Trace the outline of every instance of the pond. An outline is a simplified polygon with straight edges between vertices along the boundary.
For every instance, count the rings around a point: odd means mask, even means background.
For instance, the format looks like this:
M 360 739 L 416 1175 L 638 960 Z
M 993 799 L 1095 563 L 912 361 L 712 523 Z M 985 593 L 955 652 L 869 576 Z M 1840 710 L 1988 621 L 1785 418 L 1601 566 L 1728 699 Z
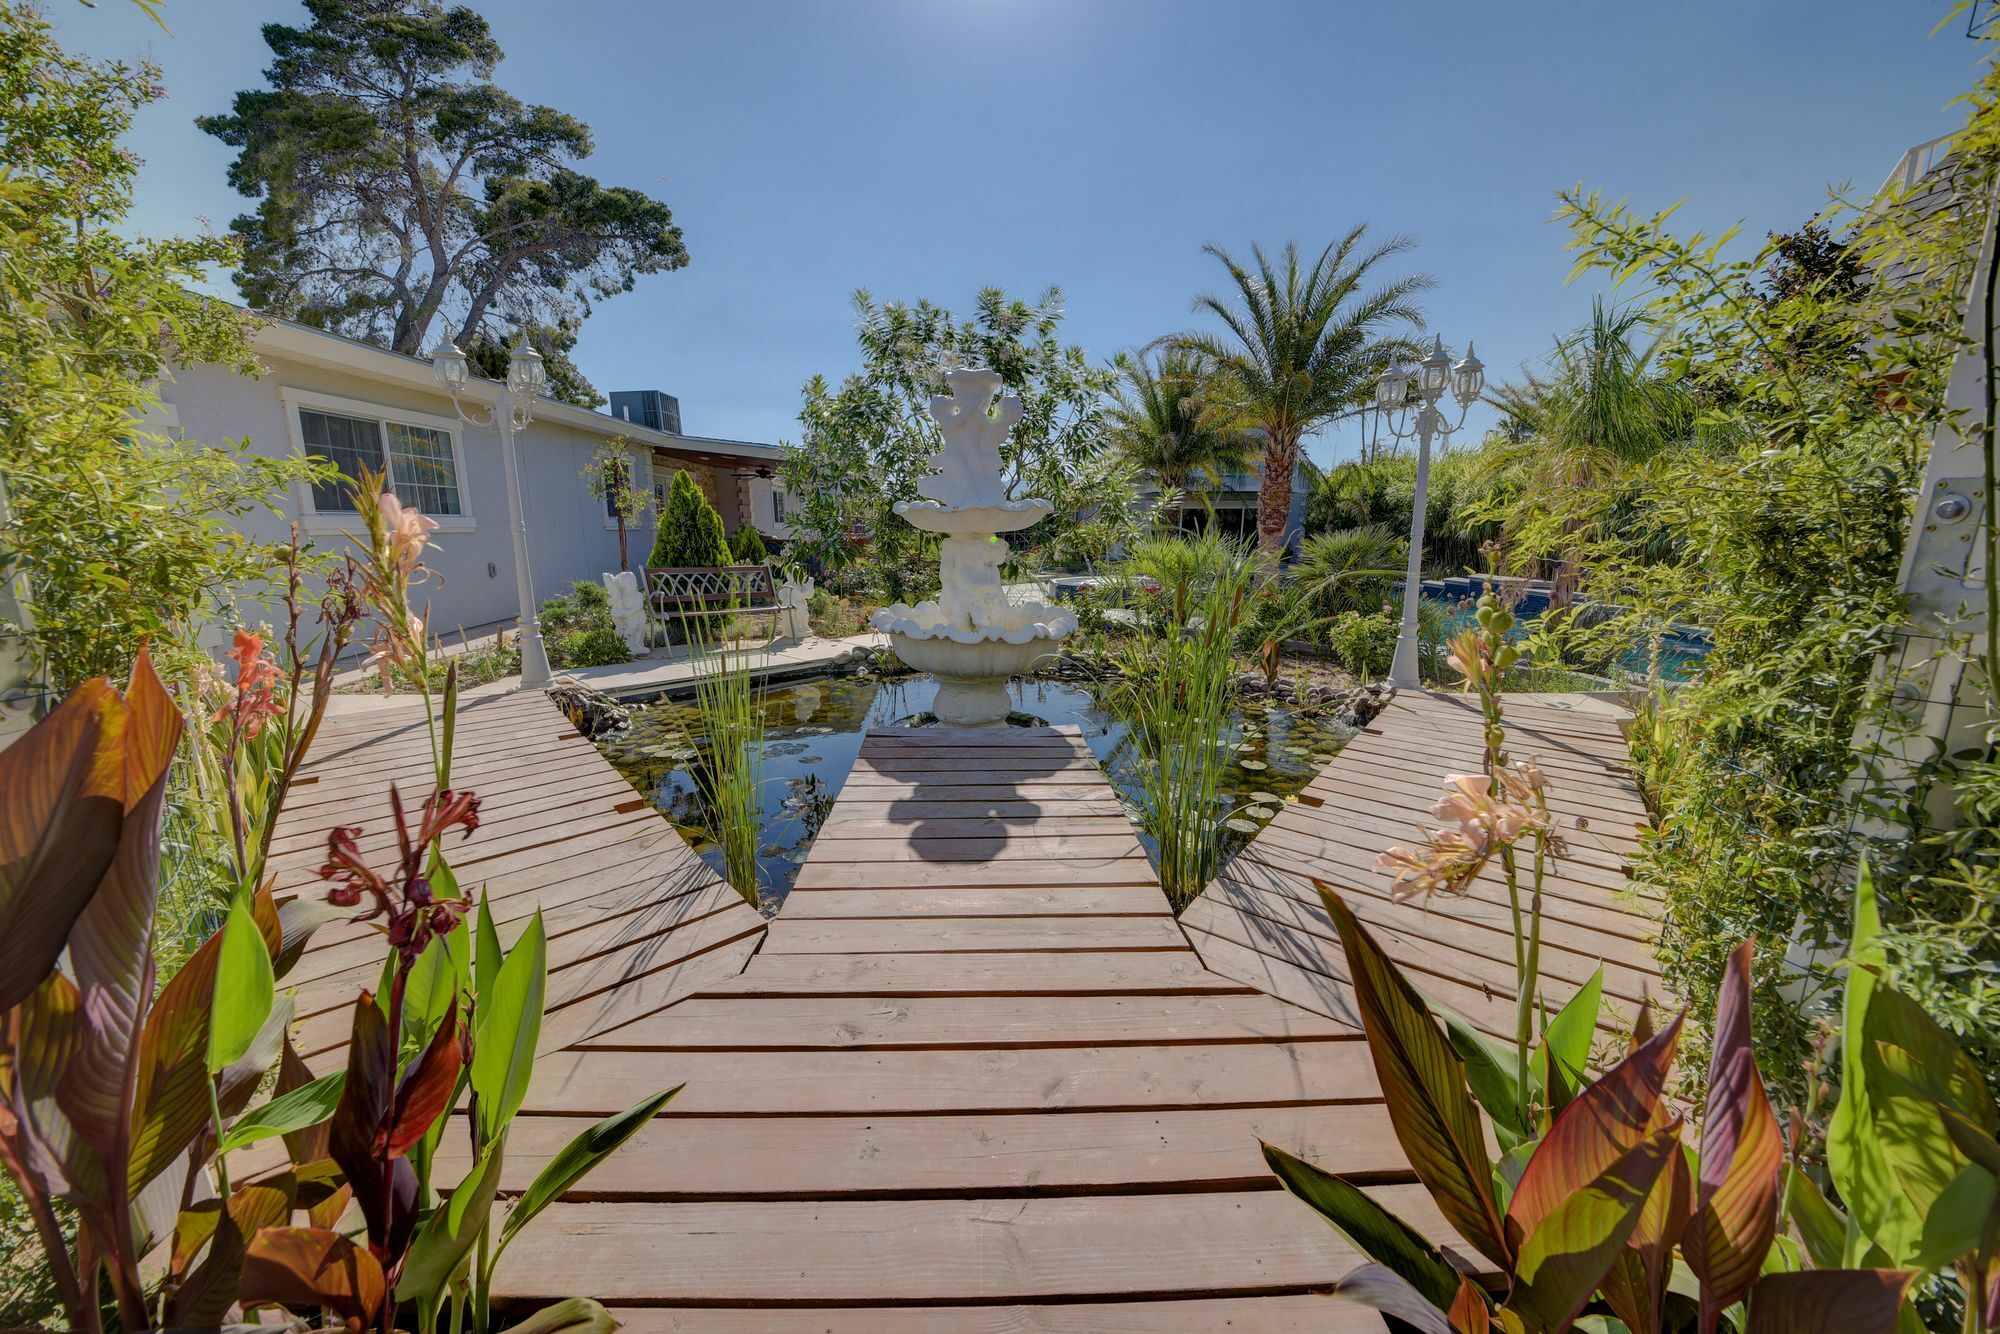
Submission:
M 788 892 L 856 758 L 867 729 L 892 725 L 928 712 L 937 687 L 931 678 L 830 677 L 775 685 L 765 689 L 764 825 L 760 841 L 761 898 L 766 912 L 774 911 Z M 1243 699 L 1232 714 L 1226 740 L 1237 752 L 1219 810 L 1233 852 L 1307 784 L 1353 733 L 1324 710 L 1308 713 L 1288 705 Z M 598 743 L 610 762 L 679 828 L 692 846 L 722 874 L 721 852 L 709 836 L 709 818 L 694 769 L 701 718 L 691 703 L 663 701 L 633 711 L 632 724 Z M 1113 786 L 1131 809 L 1139 760 L 1125 724 L 1085 684 L 1035 679 L 1014 681 L 1008 686 L 1017 710 L 1053 725 L 1075 725 Z

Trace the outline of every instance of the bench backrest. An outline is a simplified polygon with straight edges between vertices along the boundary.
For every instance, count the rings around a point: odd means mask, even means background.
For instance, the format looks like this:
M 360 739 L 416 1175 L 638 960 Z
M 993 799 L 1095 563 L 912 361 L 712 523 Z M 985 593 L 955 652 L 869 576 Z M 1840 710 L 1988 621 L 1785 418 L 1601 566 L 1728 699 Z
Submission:
M 644 572 L 649 603 L 656 611 L 685 614 L 689 612 L 768 609 L 777 606 L 775 585 L 771 569 L 764 564 L 720 567 L 646 567 Z

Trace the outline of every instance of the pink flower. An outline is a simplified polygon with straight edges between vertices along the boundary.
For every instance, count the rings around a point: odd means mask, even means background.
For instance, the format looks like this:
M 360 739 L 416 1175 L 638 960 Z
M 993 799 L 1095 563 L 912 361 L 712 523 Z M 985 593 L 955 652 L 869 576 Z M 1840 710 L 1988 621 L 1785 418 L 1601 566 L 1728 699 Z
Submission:
M 429 543 L 429 534 L 437 529 L 439 523 L 412 507 L 405 507 L 392 492 L 383 492 L 380 501 L 382 523 L 391 561 L 406 575 L 416 570 Z

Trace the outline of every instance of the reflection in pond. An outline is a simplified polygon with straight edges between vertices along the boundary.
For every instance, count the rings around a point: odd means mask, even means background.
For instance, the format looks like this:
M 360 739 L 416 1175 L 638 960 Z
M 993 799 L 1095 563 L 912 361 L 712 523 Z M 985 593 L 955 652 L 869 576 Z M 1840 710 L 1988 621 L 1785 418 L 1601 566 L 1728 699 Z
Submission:
M 926 676 L 895 680 L 841 677 L 775 685 L 762 694 L 766 716 L 764 822 L 758 850 L 764 907 L 772 912 L 791 886 L 858 755 L 864 732 L 927 713 L 937 685 Z M 1234 851 L 1317 773 L 1352 733 L 1328 716 L 1306 714 L 1290 706 L 1244 699 L 1232 715 L 1228 739 L 1239 755 L 1216 811 L 1229 833 L 1229 851 Z M 611 763 L 677 824 L 692 846 L 722 873 L 720 849 L 708 835 L 710 823 L 701 780 L 700 717 L 690 704 L 664 701 L 634 710 L 631 727 L 600 742 Z M 1131 806 L 1138 758 L 1124 722 L 1083 683 L 1030 679 L 1009 684 L 1016 709 L 1051 724 L 1077 726 L 1121 799 Z

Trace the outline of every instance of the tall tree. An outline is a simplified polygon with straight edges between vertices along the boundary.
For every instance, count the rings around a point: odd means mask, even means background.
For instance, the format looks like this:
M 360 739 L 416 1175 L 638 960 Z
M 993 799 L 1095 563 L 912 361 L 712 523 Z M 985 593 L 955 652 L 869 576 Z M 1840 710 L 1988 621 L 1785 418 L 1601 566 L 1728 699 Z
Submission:
M 1259 545 L 1273 551 L 1283 543 L 1292 495 L 1292 480 L 1304 436 L 1370 402 L 1376 377 L 1392 351 L 1406 345 L 1399 331 L 1422 329 L 1424 320 L 1413 298 L 1434 284 L 1428 274 L 1408 274 L 1364 291 L 1376 266 L 1412 247 L 1411 240 L 1399 236 L 1367 249 L 1365 223 L 1328 245 L 1307 267 L 1295 243 L 1288 243 L 1274 260 L 1256 245 L 1248 268 L 1215 243 L 1203 248 L 1226 269 L 1233 291 L 1196 297 L 1192 307 L 1221 321 L 1225 333 L 1189 332 L 1168 340 L 1206 357 L 1231 380 L 1246 421 L 1264 436 L 1258 516 Z
M 1154 475 L 1163 495 L 1219 487 L 1223 474 L 1247 468 L 1255 452 L 1218 378 L 1201 358 L 1183 347 L 1168 345 L 1150 357 L 1142 355 L 1120 359 L 1121 380 L 1106 411 L 1106 436 L 1131 464 Z M 1171 519 L 1178 526 L 1182 501 L 1173 503 Z
M 466 347 L 482 334 L 503 338 L 516 327 L 562 327 L 587 315 L 592 300 L 630 289 L 638 276 L 683 267 L 687 251 L 667 205 L 636 190 L 605 186 L 571 165 L 593 151 L 589 127 L 552 107 L 525 104 L 490 82 L 502 53 L 485 19 L 469 8 L 422 0 L 304 0 L 311 22 L 301 27 L 267 23 L 261 31 L 275 58 L 265 72 L 270 88 L 239 91 L 229 114 L 198 118 L 199 127 L 239 150 L 229 181 L 259 206 L 231 224 L 245 247 L 237 284 L 248 303 L 263 310 L 417 355 L 438 328 Z
M 789 450 L 783 469 L 788 494 L 800 508 L 787 518 L 803 555 L 821 568 L 838 568 L 849 559 L 849 536 L 858 528 L 874 539 L 877 567 L 928 563 L 927 539 L 893 513 L 893 502 L 916 499 L 942 440 L 926 406 L 933 395 L 946 392 L 943 368 L 964 365 L 991 368 L 1025 407 L 1001 454 L 1014 495 L 1048 498 L 1056 513 L 1013 540 L 1018 548 L 1050 544 L 1129 497 L 1129 478 L 1102 466 L 1104 399 L 1115 377 L 1108 368 L 1091 365 L 1082 348 L 1061 342 L 1062 294 L 1052 287 L 1032 304 L 990 288 L 981 291 L 973 317 L 963 320 L 931 302 L 878 304 L 866 290 L 854 296 L 862 365 L 835 390 L 819 375 L 805 385 L 801 443 Z

